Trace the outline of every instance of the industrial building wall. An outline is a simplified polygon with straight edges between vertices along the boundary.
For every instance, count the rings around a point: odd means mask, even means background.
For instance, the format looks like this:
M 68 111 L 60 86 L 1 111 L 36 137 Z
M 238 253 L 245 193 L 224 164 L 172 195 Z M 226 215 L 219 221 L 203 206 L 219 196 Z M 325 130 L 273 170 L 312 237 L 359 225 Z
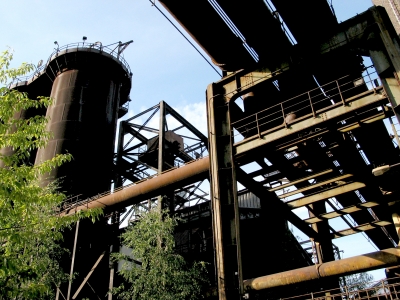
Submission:
M 373 4 L 377 6 L 384 6 L 398 35 L 400 35 L 400 0 L 372 0 Z

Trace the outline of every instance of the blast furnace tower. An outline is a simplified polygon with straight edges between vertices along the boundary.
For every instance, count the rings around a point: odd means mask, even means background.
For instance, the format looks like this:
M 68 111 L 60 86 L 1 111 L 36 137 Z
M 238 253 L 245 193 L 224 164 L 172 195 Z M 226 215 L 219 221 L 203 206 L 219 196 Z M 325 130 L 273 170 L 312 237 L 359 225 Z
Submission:
M 70 153 L 73 157 L 72 161 L 54 170 L 42 179 L 43 184 L 57 179 L 60 191 L 70 197 L 89 197 L 110 190 L 113 176 L 113 159 L 117 120 L 128 111 L 127 107 L 131 85 L 131 71 L 121 54 L 132 41 L 125 43 L 118 42 L 104 47 L 101 42 L 91 43 L 80 42 L 59 47 L 56 41 L 57 47 L 44 65 L 37 70 L 33 76 L 19 80 L 11 86 L 27 93 L 32 99 L 39 95 L 53 97 L 53 102 L 46 112 L 34 112 L 38 114 L 45 114 L 50 119 L 46 129 L 54 134 L 46 147 L 37 151 L 35 164 L 52 158 L 58 154 Z M 94 224 L 87 220 L 80 221 L 73 230 L 64 233 L 64 245 L 70 249 L 70 254 L 62 259 L 62 266 L 67 273 L 75 274 L 73 282 L 61 285 L 57 291 L 57 298 L 78 299 L 107 294 L 110 280 L 109 248 L 115 227 L 107 223 L 107 215 Z M 87 278 L 96 262 L 96 270 L 89 280 L 96 283 L 94 287 L 88 289 Z
M 119 108 L 127 102 L 131 84 L 130 71 L 128 66 L 119 54 L 120 49 L 119 45 L 112 51 L 107 51 L 99 44 L 68 45 L 56 51 L 50 58 L 45 73 L 53 81 L 50 96 L 54 99 L 52 104 L 46 112 L 50 120 L 47 127 L 49 131 L 53 132 L 53 136 L 46 148 L 39 150 L 36 158 L 36 162 L 47 160 L 60 153 L 71 153 L 74 161 L 52 171 L 47 180 L 60 179 L 63 192 L 68 195 L 75 195 L 90 196 L 110 189 L 116 125 L 117 120 L 125 111 Z

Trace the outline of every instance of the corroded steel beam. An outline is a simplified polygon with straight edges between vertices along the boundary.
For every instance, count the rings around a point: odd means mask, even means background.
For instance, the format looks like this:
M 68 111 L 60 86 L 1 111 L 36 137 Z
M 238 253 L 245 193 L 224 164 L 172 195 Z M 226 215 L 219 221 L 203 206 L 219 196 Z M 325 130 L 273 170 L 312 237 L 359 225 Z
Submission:
M 304 282 L 311 281 L 326 277 L 341 276 L 348 275 L 387 267 L 397 265 L 400 263 L 400 247 L 397 247 L 353 257 L 306 267 L 279 273 L 251 279 L 244 281 L 245 288 L 249 290 L 260 290 L 277 287 L 292 285 Z
M 236 171 L 238 181 L 256 196 L 261 199 L 261 203 L 265 202 L 264 206 L 265 205 L 269 205 L 274 207 L 276 213 L 283 214 L 286 218 L 290 222 L 301 231 L 306 235 L 316 240 L 320 240 L 318 233 L 301 220 L 296 214 L 292 212 L 289 206 L 288 206 L 280 200 L 272 193 L 270 194 L 265 192 L 265 189 L 262 184 L 256 181 L 247 175 L 241 168 L 237 168 Z
M 304 223 L 305 222 L 309 224 L 313 224 L 324 220 L 336 218 L 338 217 L 356 212 L 377 206 L 383 204 L 377 201 L 369 201 L 371 202 L 359 203 L 346 207 L 342 209 L 337 210 L 321 214 L 317 216 L 304 219 Z
M 290 187 L 294 185 L 311 179 L 315 179 L 317 177 L 333 172 L 333 169 L 329 169 L 316 173 L 315 173 L 309 176 L 294 180 L 286 184 L 283 184 L 279 186 L 269 189 L 267 190 L 270 192 L 279 191 L 277 190 L 282 190 L 285 188 Z M 255 177 L 259 175 L 265 175 L 263 174 L 259 174 L 252 176 Z
M 227 98 L 221 94 L 224 90 L 216 84 L 210 84 L 207 88 L 207 116 L 209 135 L 210 171 L 210 188 L 212 211 L 213 236 L 214 240 L 216 272 L 218 288 L 218 295 L 220 300 L 238 299 L 243 290 L 243 280 L 240 235 L 240 217 L 237 192 L 236 169 L 233 159 L 232 150 L 232 146 L 233 136 L 231 128 L 231 115 Z
M 347 229 L 331 233 L 331 238 L 338 238 L 358 233 L 377 228 L 386 226 L 394 224 L 390 221 L 384 220 L 377 220 L 379 221 L 375 221 L 368 223 L 359 225 L 352 228 Z
M 166 172 L 137 184 L 97 199 L 77 206 L 67 211 L 62 212 L 61 216 L 66 215 L 70 215 L 80 210 L 84 210 L 92 208 L 106 208 L 110 206 L 116 207 L 121 206 L 125 207 L 162 194 L 167 190 L 173 190 L 188 184 L 207 178 L 209 170 L 209 157 L 205 157 L 176 169 Z
M 322 181 L 318 183 L 312 184 L 306 186 L 293 191 L 282 194 L 277 197 L 282 198 L 286 198 L 297 194 L 302 193 L 309 190 L 336 182 L 340 181 L 342 180 L 353 176 L 353 174 L 346 174 L 332 178 L 328 180 Z
M 369 107 L 373 105 L 379 106 L 383 101 L 387 101 L 387 97 L 382 86 L 374 90 L 370 90 L 356 96 L 344 100 L 346 105 L 339 103 L 327 107 L 316 112 L 316 117 L 311 113 L 295 120 L 287 129 L 284 124 L 261 132 L 259 135 L 255 135 L 238 142 L 233 145 L 236 157 L 242 157 L 252 150 L 270 144 L 288 136 L 299 133 L 303 131 L 322 126 L 323 123 L 334 122 L 337 120 L 342 120 L 346 115 L 350 115 L 363 108 Z
M 334 188 L 328 189 L 318 193 L 293 200 L 285 202 L 292 209 L 293 209 L 311 204 L 316 202 L 334 197 L 340 195 L 365 187 L 365 184 L 361 182 L 353 182 L 351 183 L 347 183 Z

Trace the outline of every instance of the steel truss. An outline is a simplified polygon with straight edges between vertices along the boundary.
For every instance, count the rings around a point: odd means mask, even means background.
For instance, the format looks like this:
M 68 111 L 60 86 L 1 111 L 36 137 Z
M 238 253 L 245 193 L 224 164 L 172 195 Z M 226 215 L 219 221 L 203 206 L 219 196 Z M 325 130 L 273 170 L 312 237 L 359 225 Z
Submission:
M 114 182 L 116 188 L 128 184 L 137 184 L 153 176 L 184 165 L 198 159 L 202 158 L 208 154 L 207 148 L 208 146 L 207 137 L 203 134 L 165 102 L 161 101 L 160 103 L 120 123 L 118 146 L 115 156 L 115 164 L 116 174 Z M 208 188 L 204 187 L 203 180 L 172 191 L 168 198 L 173 194 L 173 204 L 169 203 L 168 207 L 171 211 L 175 211 L 204 202 L 209 201 Z M 159 198 L 152 198 L 131 207 L 121 216 L 120 222 L 134 220 L 138 213 L 142 210 L 146 211 L 158 204 Z

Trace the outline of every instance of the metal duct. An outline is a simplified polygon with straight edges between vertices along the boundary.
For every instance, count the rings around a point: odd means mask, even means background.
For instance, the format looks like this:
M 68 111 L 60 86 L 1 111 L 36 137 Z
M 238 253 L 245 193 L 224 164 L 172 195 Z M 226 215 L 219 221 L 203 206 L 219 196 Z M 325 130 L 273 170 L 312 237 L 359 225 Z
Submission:
M 74 214 L 76 211 L 94 208 L 106 208 L 112 205 L 114 210 L 117 205 L 125 207 L 162 194 L 167 190 L 173 190 L 200 180 L 207 178 L 209 170 L 209 156 L 198 160 L 179 168 L 168 171 L 157 176 L 103 197 L 80 205 L 62 213 L 61 216 Z
M 387 267 L 397 265 L 400 263 L 400 247 L 374 252 L 365 254 L 358 256 L 348 258 L 307 267 L 250 279 L 244 281 L 245 288 L 251 290 L 260 290 L 283 286 L 293 285 L 304 282 L 316 280 L 320 278 L 348 275 Z

